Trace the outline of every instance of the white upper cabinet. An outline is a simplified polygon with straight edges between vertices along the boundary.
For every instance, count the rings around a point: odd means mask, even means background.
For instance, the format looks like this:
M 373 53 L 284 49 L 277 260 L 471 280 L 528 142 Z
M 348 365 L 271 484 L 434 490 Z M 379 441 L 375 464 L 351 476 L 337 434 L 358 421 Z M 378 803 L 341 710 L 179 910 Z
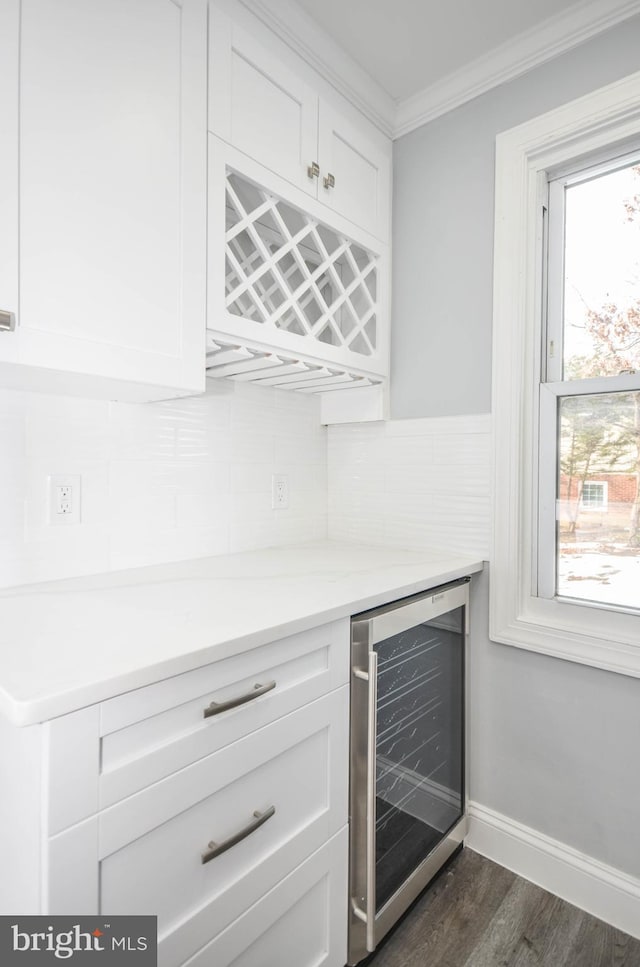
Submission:
M 210 29 L 210 129 L 220 137 L 304 191 L 316 196 L 317 181 L 308 175 L 308 169 L 317 158 L 318 106 L 317 94 L 303 80 L 267 51 L 245 31 L 216 9 L 212 7 Z
M 210 138 L 209 221 L 208 331 L 207 369 L 210 377 L 236 378 L 303 392 L 318 392 L 382 386 L 388 372 L 389 263 L 387 245 L 212 134 Z
M 2 67 L 2 81 L 0 85 L 0 128 L 2 143 L 0 151 L 0 341 L 6 341 L 8 337 L 4 331 L 14 324 L 18 306 L 18 183 L 19 179 L 18 156 L 18 143 L 19 121 L 18 115 L 19 93 L 19 0 L 4 0 L 0 5 L 0 63 Z M 11 341 L 7 347 L 7 359 L 14 345 Z
M 127 399 L 148 400 L 202 391 L 204 384 L 203 362 L 206 314 L 206 0 L 55 0 L 3 0 L 0 10 L 0 54 L 4 69 L 0 108 L 3 142 L 0 160 L 0 310 L 15 311 L 18 324 L 14 333 L 0 333 L 0 378 L 4 384 Z M 17 27 L 20 15 L 19 76 Z M 18 139 L 18 82 L 20 110 Z
M 388 239 L 390 208 L 390 159 L 366 139 L 362 131 L 326 102 L 320 100 L 318 153 L 320 170 L 318 198 L 336 212 L 380 238 Z
M 386 415 L 389 364 L 391 143 L 276 36 L 246 15 L 248 11 L 211 2 L 209 26 L 209 187 L 207 369 L 209 378 L 227 378 L 321 396 L 321 420 L 326 423 L 382 419 Z
M 284 64 L 274 38 L 273 48 L 259 42 L 216 7 L 212 7 L 210 29 L 210 68 L 209 127 L 212 132 L 279 176 L 378 238 L 388 242 L 390 220 L 391 144 L 386 152 L 367 135 L 367 121 L 358 126 L 318 95 L 302 76 Z

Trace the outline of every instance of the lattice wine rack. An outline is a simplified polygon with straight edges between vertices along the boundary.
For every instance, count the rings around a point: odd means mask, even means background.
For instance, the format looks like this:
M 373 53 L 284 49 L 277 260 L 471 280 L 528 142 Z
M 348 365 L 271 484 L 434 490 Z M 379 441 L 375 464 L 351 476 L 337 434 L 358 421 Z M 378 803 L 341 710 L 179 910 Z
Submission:
M 381 384 L 384 373 L 380 343 L 379 256 L 264 188 L 233 171 L 227 170 L 226 184 L 225 289 L 225 330 L 208 330 L 207 365 L 209 377 L 228 377 L 312 393 L 357 386 Z

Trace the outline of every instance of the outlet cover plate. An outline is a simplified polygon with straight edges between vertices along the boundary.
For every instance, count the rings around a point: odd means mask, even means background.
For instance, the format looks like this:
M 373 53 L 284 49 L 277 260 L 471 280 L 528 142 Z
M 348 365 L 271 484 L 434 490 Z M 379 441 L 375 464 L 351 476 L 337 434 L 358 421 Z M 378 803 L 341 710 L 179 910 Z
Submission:
M 50 525 L 61 526 L 75 525 L 81 523 L 81 474 L 50 474 L 48 478 L 48 521 Z
M 289 488 L 287 475 L 281 474 L 272 474 L 272 509 L 288 509 L 289 505 Z

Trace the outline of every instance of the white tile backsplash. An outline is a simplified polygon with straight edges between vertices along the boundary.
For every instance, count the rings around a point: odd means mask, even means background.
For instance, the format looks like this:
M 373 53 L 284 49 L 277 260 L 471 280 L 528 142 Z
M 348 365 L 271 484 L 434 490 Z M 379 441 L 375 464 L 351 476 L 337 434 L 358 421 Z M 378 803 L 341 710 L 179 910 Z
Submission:
M 201 397 L 151 404 L 110 403 L 0 390 L 0 587 L 300 541 L 327 538 L 327 461 L 326 430 L 319 422 L 319 401 L 313 397 L 226 381 L 209 383 L 207 393 Z M 79 526 L 54 527 L 47 520 L 47 476 L 53 473 L 82 474 L 82 522 Z M 286 511 L 271 510 L 271 474 L 288 474 L 292 505 Z
M 321 427 L 317 398 L 226 381 L 210 383 L 204 396 L 152 404 L 120 404 L 0 390 L 0 587 L 324 538 L 412 547 L 439 546 L 489 557 L 490 416 L 449 417 Z M 59 527 L 48 525 L 47 478 L 51 473 L 82 475 L 82 523 L 77 526 Z M 290 507 L 286 510 L 271 510 L 271 474 L 284 473 L 289 477 Z
M 331 539 L 406 546 L 410 548 L 441 547 L 488 558 L 490 541 L 490 415 L 475 415 L 331 426 L 328 431 L 328 483 L 329 535 Z

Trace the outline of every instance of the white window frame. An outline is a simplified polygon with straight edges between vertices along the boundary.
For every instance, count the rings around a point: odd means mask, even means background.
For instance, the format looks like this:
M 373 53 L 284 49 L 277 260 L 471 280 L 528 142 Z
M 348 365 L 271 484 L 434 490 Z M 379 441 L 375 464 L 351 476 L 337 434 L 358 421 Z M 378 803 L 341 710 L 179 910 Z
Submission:
M 588 513 L 593 512 L 606 512 L 608 509 L 608 483 L 605 481 L 589 480 L 585 480 L 582 485 L 582 489 L 580 495 L 580 510 Z M 600 497 L 598 503 L 584 502 L 585 492 L 585 488 L 590 488 L 595 487 L 600 488 Z
M 544 222 L 541 201 L 546 195 L 549 172 L 617 146 L 621 151 L 640 137 L 640 76 L 639 72 L 499 135 L 496 142 L 496 195 L 494 273 L 493 417 L 494 421 L 494 515 L 490 613 L 490 635 L 492 640 L 553 656 L 640 677 L 640 615 L 597 604 L 537 595 L 538 564 L 537 527 L 539 516 L 556 511 L 538 500 L 538 445 L 542 463 L 551 459 L 544 448 L 555 447 L 555 440 L 538 439 L 538 406 L 556 405 L 553 392 L 539 392 L 542 347 Z M 581 392 L 606 392 L 607 379 L 581 380 Z M 617 379 L 631 390 L 637 388 L 637 377 L 624 376 Z

